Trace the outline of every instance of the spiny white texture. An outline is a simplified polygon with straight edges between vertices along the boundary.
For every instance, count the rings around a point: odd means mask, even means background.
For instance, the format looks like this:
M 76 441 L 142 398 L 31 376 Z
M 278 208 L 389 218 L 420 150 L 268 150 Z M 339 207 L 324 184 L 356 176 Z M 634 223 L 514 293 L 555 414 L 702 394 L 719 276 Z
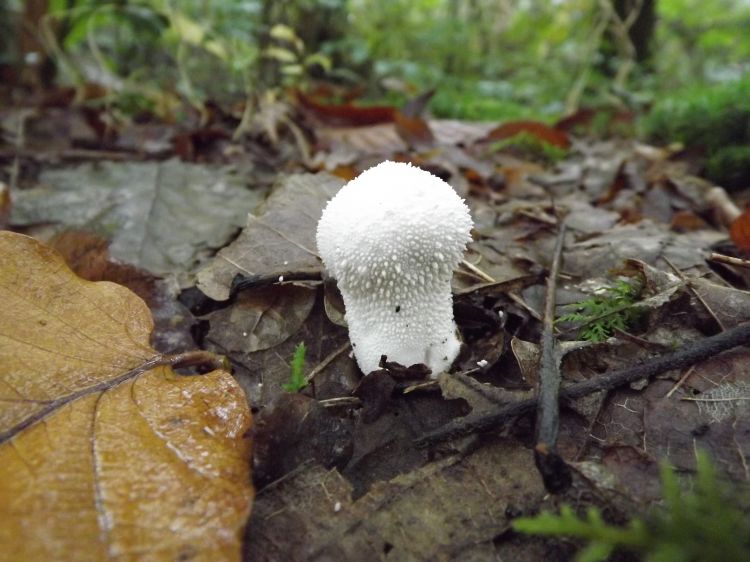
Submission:
M 318 224 L 317 239 L 318 250 L 329 273 L 336 278 L 344 300 L 350 337 L 359 367 L 365 374 L 378 369 L 381 355 L 406 366 L 425 363 L 435 376 L 449 368 L 460 349 L 452 309 L 451 280 L 453 271 L 462 258 L 473 224 L 468 208 L 450 185 L 430 173 L 408 164 L 386 161 L 366 171 L 343 187 L 327 205 Z

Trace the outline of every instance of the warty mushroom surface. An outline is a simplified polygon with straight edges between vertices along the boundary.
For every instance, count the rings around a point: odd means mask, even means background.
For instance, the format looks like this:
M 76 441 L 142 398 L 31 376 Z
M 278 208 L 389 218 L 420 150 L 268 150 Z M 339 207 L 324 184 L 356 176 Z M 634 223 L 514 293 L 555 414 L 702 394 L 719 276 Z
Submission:
M 318 224 L 317 233 L 318 250 L 327 270 L 337 281 L 344 300 L 349 333 L 357 363 L 365 374 L 378 369 L 381 356 L 407 366 L 419 363 L 427 364 L 434 376 L 448 369 L 460 350 L 452 309 L 451 278 L 471 237 L 472 220 L 467 206 L 450 185 L 428 172 L 409 164 L 386 161 L 366 171 L 343 187 L 328 203 Z

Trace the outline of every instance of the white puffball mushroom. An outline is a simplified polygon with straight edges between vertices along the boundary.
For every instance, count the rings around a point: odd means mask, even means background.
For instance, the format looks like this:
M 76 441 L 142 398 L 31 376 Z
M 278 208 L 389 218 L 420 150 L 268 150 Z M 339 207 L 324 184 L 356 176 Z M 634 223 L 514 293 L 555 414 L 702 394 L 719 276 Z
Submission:
M 344 300 L 346 318 L 355 357 L 360 368 L 366 374 L 379 368 L 381 355 L 406 366 L 422 363 L 431 368 L 433 378 L 448 369 L 458 354 L 460 347 L 453 315 L 451 281 L 454 269 L 461 261 L 473 224 L 468 207 L 449 184 L 428 172 L 409 164 L 386 161 L 366 171 L 348 183 L 328 202 L 317 227 L 317 246 L 326 269 L 336 279 Z

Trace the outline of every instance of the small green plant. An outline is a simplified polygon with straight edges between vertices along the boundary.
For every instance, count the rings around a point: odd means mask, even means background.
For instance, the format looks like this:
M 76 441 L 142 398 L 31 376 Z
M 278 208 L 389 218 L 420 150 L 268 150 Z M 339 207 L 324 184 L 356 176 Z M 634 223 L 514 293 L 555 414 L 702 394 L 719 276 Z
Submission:
M 299 343 L 295 349 L 292 361 L 290 382 L 282 385 L 283 390 L 291 393 L 295 393 L 305 388 L 308 384 L 305 378 L 303 371 L 306 353 L 306 347 L 304 343 Z
M 613 287 L 608 287 L 602 293 L 570 306 L 575 308 L 575 311 L 564 315 L 558 318 L 556 322 L 569 322 L 579 325 L 578 338 L 593 342 L 600 342 L 605 340 L 613 334 L 615 330 L 627 331 L 641 316 L 641 312 L 637 306 L 637 302 L 643 287 L 639 281 L 619 279 Z
M 604 560 L 618 548 L 638 553 L 648 562 L 741 562 L 750 560 L 750 520 L 742 504 L 742 496 L 728 490 L 717 478 L 713 464 L 705 452 L 699 451 L 697 455 L 697 471 L 692 489 L 688 491 L 681 490 L 676 473 L 667 462 L 662 462 L 661 471 L 663 506 L 643 518 L 633 518 L 627 526 L 621 527 L 606 524 L 597 508 L 590 508 L 585 517 L 579 517 L 569 505 L 562 505 L 559 516 L 546 512 L 532 518 L 523 518 L 513 521 L 514 528 L 521 533 L 584 539 L 589 544 L 577 555 L 577 562 L 594 562 Z

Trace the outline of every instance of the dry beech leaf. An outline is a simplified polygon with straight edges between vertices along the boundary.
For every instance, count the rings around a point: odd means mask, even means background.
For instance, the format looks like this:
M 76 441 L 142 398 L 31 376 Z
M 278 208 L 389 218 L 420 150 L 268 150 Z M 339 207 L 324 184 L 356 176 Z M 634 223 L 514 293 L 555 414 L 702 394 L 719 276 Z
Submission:
M 127 289 L 114 283 L 85 281 L 75 276 L 56 252 L 27 237 L 3 231 L 0 235 L 0 298 L 4 304 L 0 316 L 0 551 L 10 560 L 86 559 L 235 560 L 240 558 L 240 534 L 247 519 L 253 494 L 249 471 L 250 441 L 245 437 L 252 423 L 244 394 L 228 373 L 219 369 L 203 376 L 177 376 L 148 345 L 153 322 L 143 301 Z

